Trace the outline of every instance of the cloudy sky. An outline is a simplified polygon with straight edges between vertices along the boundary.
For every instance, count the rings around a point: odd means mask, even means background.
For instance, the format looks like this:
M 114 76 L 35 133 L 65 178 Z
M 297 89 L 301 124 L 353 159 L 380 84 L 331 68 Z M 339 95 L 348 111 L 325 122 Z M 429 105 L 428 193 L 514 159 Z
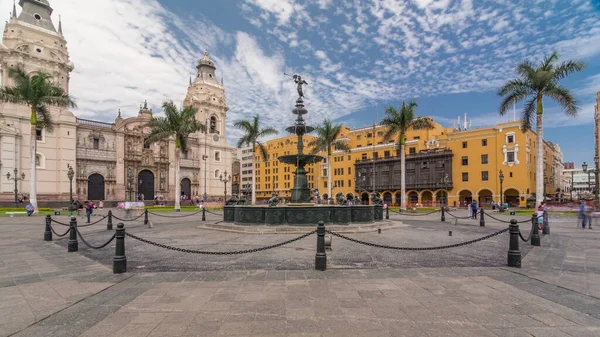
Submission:
M 573 119 L 564 117 L 556 106 L 547 101 L 545 138 L 561 144 L 566 160 L 592 162 L 593 154 L 595 94 L 600 85 L 600 0 L 209 0 L 51 0 L 55 24 L 61 14 L 64 32 L 75 68 L 71 83 L 71 92 L 80 106 L 75 112 L 80 117 L 112 121 L 120 108 L 125 116 L 134 116 L 145 98 L 156 112 L 164 99 L 182 102 L 190 75 L 196 73 L 195 64 L 205 50 L 209 51 L 225 84 L 230 109 L 227 123 L 259 113 L 267 124 L 281 129 L 292 120 L 294 86 L 283 73 L 301 73 L 309 83 L 306 93 L 309 122 L 316 124 L 328 116 L 353 127 L 368 125 L 382 118 L 384 106 L 397 104 L 405 99 L 416 99 L 420 104 L 418 114 L 431 116 L 447 127 L 460 115 L 468 113 L 474 127 L 512 120 L 513 116 L 500 117 L 497 112 L 500 99 L 495 93 L 500 85 L 514 76 L 514 67 L 524 59 L 536 60 L 556 49 L 563 58 L 581 59 L 589 65 L 586 70 L 563 81 L 575 93 L 580 103 L 580 115 Z M 8 18 L 13 0 L 0 0 L 0 11 Z M 230 127 L 227 135 L 233 145 L 239 133 Z

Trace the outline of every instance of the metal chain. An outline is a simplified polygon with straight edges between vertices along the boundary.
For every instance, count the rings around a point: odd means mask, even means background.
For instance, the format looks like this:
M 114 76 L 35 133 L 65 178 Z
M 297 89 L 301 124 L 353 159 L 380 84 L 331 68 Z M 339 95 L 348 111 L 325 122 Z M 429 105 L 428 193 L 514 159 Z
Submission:
M 66 232 L 63 234 L 58 234 L 50 224 L 50 228 L 53 233 L 57 236 L 59 237 L 63 237 L 69 233 L 70 232 L 70 228 L 68 228 Z
M 175 251 L 186 253 L 198 254 L 215 255 L 233 255 L 251 253 L 257 252 L 270 249 L 279 247 L 302 239 L 303 239 L 317 232 L 315 230 L 298 237 L 276 244 L 268 246 L 252 249 L 237 251 L 224 252 L 202 251 L 182 248 L 170 246 L 150 241 L 146 239 L 141 238 L 132 234 L 125 232 L 125 235 L 142 242 L 146 243 L 162 248 Z
M 473 216 L 459 217 L 454 215 L 448 211 L 445 212 L 445 213 L 457 219 L 471 219 L 472 217 Z
M 101 249 L 105 247 L 109 244 L 115 239 L 116 235 L 116 233 L 112 235 L 112 236 L 107 242 L 102 245 L 98 246 L 94 246 L 88 243 L 83 237 L 79 230 L 75 227 L 78 237 L 80 238 L 85 245 L 92 249 Z
M 519 236 L 524 242 L 528 242 L 531 238 L 533 233 L 534 226 L 537 226 L 537 224 L 532 222 L 531 230 L 530 231 L 529 235 L 526 240 L 522 235 L 520 229 L 519 232 Z
M 158 213 L 156 213 L 148 211 L 149 214 L 161 217 L 170 218 L 179 218 L 192 216 L 197 214 L 203 211 L 201 211 L 202 210 L 189 214 L 173 216 L 166 215 Z
M 510 223 L 510 221 L 502 220 L 495 217 L 484 211 L 485 214 L 491 218 L 497 221 L 505 223 Z M 516 222 L 518 223 L 524 223 L 531 222 L 531 217 L 530 219 L 519 221 Z M 536 217 L 536 219 L 537 219 L 544 216 L 542 215 L 543 216 Z
M 438 250 L 458 247 L 474 243 L 485 240 L 503 233 L 508 231 L 509 227 L 480 238 L 460 243 L 450 245 L 431 247 L 400 247 L 384 245 L 373 243 L 363 241 L 348 237 L 341 234 L 326 230 L 326 232 L 346 240 L 365 245 L 380 248 L 391 249 L 395 250 L 416 251 Z
M 113 214 L 112 217 L 120 221 L 134 221 L 138 219 L 144 215 L 144 213 L 142 213 L 142 214 L 136 217 L 137 218 L 129 219 L 123 219 L 118 217 Z
M 393 211 L 393 210 L 390 212 L 396 213 L 401 215 L 414 216 L 421 216 L 430 215 L 438 212 L 441 210 L 435 210 L 431 212 L 425 213 L 421 213 L 417 214 L 413 213 L 405 213 L 398 211 Z
M 219 216 L 223 216 L 225 214 L 221 213 L 222 214 L 212 212 L 208 210 L 206 210 L 207 213 Z
M 78 227 L 86 227 L 94 225 L 102 221 L 108 217 L 108 215 L 107 215 L 103 217 L 97 221 L 89 224 L 78 225 Z
M 71 225 L 70 224 L 66 224 L 55 220 L 52 218 L 51 217 L 51 221 L 60 225 L 67 226 L 67 227 Z

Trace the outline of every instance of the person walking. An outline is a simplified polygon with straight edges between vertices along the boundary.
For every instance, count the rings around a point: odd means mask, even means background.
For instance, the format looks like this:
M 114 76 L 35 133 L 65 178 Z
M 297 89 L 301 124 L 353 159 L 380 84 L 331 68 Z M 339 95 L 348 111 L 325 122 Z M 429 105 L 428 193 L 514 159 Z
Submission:
M 580 201 L 580 203 L 578 215 L 579 220 L 581 220 L 581 228 L 584 229 L 585 229 L 587 222 L 586 209 L 587 207 L 585 203 Z
M 591 202 L 588 202 L 586 206 L 586 214 L 588 229 L 592 229 L 592 220 L 593 216 L 594 208 Z
M 94 204 L 90 201 L 86 200 L 84 204 L 85 206 L 87 221 L 86 223 L 91 223 L 91 215 L 93 212 Z
M 477 202 L 475 201 L 474 200 L 471 204 L 472 219 L 477 219 Z

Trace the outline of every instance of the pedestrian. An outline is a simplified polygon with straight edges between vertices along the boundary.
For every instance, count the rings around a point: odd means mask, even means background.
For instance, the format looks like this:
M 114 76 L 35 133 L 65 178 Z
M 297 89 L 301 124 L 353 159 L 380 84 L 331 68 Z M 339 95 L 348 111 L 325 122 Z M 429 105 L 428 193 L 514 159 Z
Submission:
M 492 200 L 491 203 L 491 207 L 492 211 L 495 211 L 496 206 L 495 201 Z
M 90 201 L 86 200 L 84 203 L 86 212 L 87 222 L 85 223 L 91 223 L 91 215 L 93 212 L 93 203 Z
M 30 202 L 26 207 L 27 215 L 30 216 L 32 215 L 35 209 L 33 205 Z
M 542 230 L 543 226 L 544 214 L 544 207 L 542 202 L 538 208 L 535 214 L 536 214 L 536 221 L 538 225 L 538 230 Z
M 594 211 L 593 207 L 591 203 L 587 203 L 586 208 L 586 214 L 588 229 L 592 229 L 592 216 Z
M 471 203 L 472 219 L 477 219 L 477 203 L 478 202 L 474 201 Z
M 587 208 L 586 204 L 580 201 L 578 216 L 578 219 L 581 220 L 581 229 L 585 229 L 587 221 L 586 212 L 586 208 Z

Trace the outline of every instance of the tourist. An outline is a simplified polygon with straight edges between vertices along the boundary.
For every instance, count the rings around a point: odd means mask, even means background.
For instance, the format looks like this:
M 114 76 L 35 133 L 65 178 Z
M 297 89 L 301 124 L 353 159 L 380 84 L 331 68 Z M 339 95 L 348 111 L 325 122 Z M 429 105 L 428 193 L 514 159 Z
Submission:
M 491 207 L 492 211 L 495 211 L 496 207 L 496 205 L 495 201 L 492 200 L 491 203 Z
M 30 216 L 31 216 L 31 213 L 32 215 L 35 209 L 34 206 L 30 203 L 26 206 L 27 215 Z
M 538 229 L 541 230 L 542 230 L 544 217 L 544 207 L 542 202 L 538 208 L 535 214 L 536 214 L 536 221 L 538 225 Z
M 587 209 L 587 205 L 583 202 L 580 201 L 579 203 L 580 203 L 578 215 L 578 219 L 582 220 L 581 221 L 581 229 L 585 229 L 587 222 L 587 215 L 586 217 Z
M 478 202 L 474 201 L 471 203 L 472 219 L 477 219 L 477 203 Z
M 84 202 L 85 206 L 87 221 L 86 223 L 91 223 L 91 215 L 93 212 L 94 206 L 93 202 L 87 200 Z
M 104 206 L 104 202 L 101 200 L 100 199 L 98 206 L 98 208 L 102 210 Z

